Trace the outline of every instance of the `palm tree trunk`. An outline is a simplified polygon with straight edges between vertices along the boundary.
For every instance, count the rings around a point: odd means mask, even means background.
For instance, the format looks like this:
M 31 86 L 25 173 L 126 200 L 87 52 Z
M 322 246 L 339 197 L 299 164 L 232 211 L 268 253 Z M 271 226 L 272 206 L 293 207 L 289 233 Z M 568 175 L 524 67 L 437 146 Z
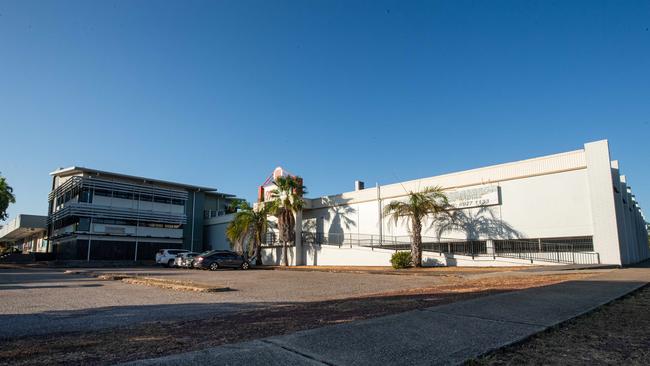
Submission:
M 262 243 L 261 235 L 259 232 L 256 236 L 255 245 L 254 255 L 256 259 L 255 261 L 255 265 L 258 266 L 264 265 L 261 259 L 261 241 Z
M 283 264 L 284 266 L 288 266 L 288 257 L 287 242 L 285 241 L 283 241 L 283 255 L 282 253 L 283 259 Z
M 422 267 L 422 248 L 421 227 L 422 229 L 421 222 L 418 220 L 414 219 L 412 226 L 412 241 L 411 254 L 414 267 Z

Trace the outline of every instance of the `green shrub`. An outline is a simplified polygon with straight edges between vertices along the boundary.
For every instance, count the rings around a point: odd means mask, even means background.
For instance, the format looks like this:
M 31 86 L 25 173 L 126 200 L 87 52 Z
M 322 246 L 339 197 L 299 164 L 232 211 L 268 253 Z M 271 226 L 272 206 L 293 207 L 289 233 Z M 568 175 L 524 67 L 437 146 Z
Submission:
M 390 261 L 391 261 L 392 267 L 396 269 L 407 268 L 411 266 L 412 262 L 412 258 L 410 252 L 406 251 L 401 251 L 393 254 Z

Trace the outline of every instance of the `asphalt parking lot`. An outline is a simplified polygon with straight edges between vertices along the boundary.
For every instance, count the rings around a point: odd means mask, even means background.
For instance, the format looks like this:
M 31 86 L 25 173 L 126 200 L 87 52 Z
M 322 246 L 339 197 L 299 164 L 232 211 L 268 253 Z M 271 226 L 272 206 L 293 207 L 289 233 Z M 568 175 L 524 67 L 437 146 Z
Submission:
M 208 315 L 230 314 L 234 312 L 264 307 L 280 306 L 290 303 L 343 298 L 432 286 L 445 281 L 444 276 L 405 276 L 347 273 L 307 272 L 256 270 L 243 271 L 227 270 L 213 272 L 156 268 L 126 269 L 100 269 L 96 271 L 131 273 L 146 273 L 157 277 L 223 285 L 234 289 L 228 292 L 206 293 L 178 291 L 125 283 L 118 281 L 107 281 L 81 275 L 64 274 L 64 269 L 33 268 L 27 269 L 0 269 L 0 339 L 60 332 L 100 329 L 144 322 L 199 318 Z

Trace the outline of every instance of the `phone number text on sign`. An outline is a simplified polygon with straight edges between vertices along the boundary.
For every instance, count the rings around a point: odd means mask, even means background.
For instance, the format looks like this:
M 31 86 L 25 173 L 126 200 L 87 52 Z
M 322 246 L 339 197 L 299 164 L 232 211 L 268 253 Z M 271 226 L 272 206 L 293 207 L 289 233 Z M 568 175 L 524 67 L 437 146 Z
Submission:
M 448 192 L 447 197 L 451 206 L 458 208 L 466 208 L 487 206 L 500 204 L 499 186 L 485 186 L 487 187 L 471 188 Z

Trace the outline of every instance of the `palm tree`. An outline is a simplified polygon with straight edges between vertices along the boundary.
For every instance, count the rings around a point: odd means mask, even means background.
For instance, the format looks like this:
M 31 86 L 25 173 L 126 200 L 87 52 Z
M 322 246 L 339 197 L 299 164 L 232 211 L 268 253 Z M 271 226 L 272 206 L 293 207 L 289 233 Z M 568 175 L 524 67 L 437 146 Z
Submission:
M 422 267 L 422 228 L 430 219 L 434 219 L 446 211 L 449 207 L 448 199 L 440 186 L 428 187 L 419 192 L 408 191 L 407 201 L 391 201 L 384 209 L 384 215 L 389 216 L 396 226 L 399 220 L 404 218 L 409 226 L 409 232 L 411 236 L 411 253 L 413 265 L 417 267 Z
M 246 255 L 242 244 L 250 237 L 253 245 L 248 247 L 248 253 L 254 257 L 256 265 L 262 265 L 261 254 L 261 244 L 268 228 L 268 208 L 264 204 L 254 208 L 250 206 L 247 202 L 243 201 L 237 204 L 238 210 L 234 219 L 228 226 L 226 230 L 226 235 L 232 244 L 234 250 L 239 253 Z
M 278 239 L 283 245 L 283 262 L 284 266 L 288 266 L 288 256 L 287 251 L 288 243 L 295 242 L 295 219 L 296 215 L 303 207 L 304 203 L 303 196 L 306 192 L 306 188 L 302 183 L 302 178 L 287 176 L 276 178 L 275 182 L 276 188 L 272 191 L 271 196 L 270 212 L 278 218 L 278 228 L 279 232 Z

